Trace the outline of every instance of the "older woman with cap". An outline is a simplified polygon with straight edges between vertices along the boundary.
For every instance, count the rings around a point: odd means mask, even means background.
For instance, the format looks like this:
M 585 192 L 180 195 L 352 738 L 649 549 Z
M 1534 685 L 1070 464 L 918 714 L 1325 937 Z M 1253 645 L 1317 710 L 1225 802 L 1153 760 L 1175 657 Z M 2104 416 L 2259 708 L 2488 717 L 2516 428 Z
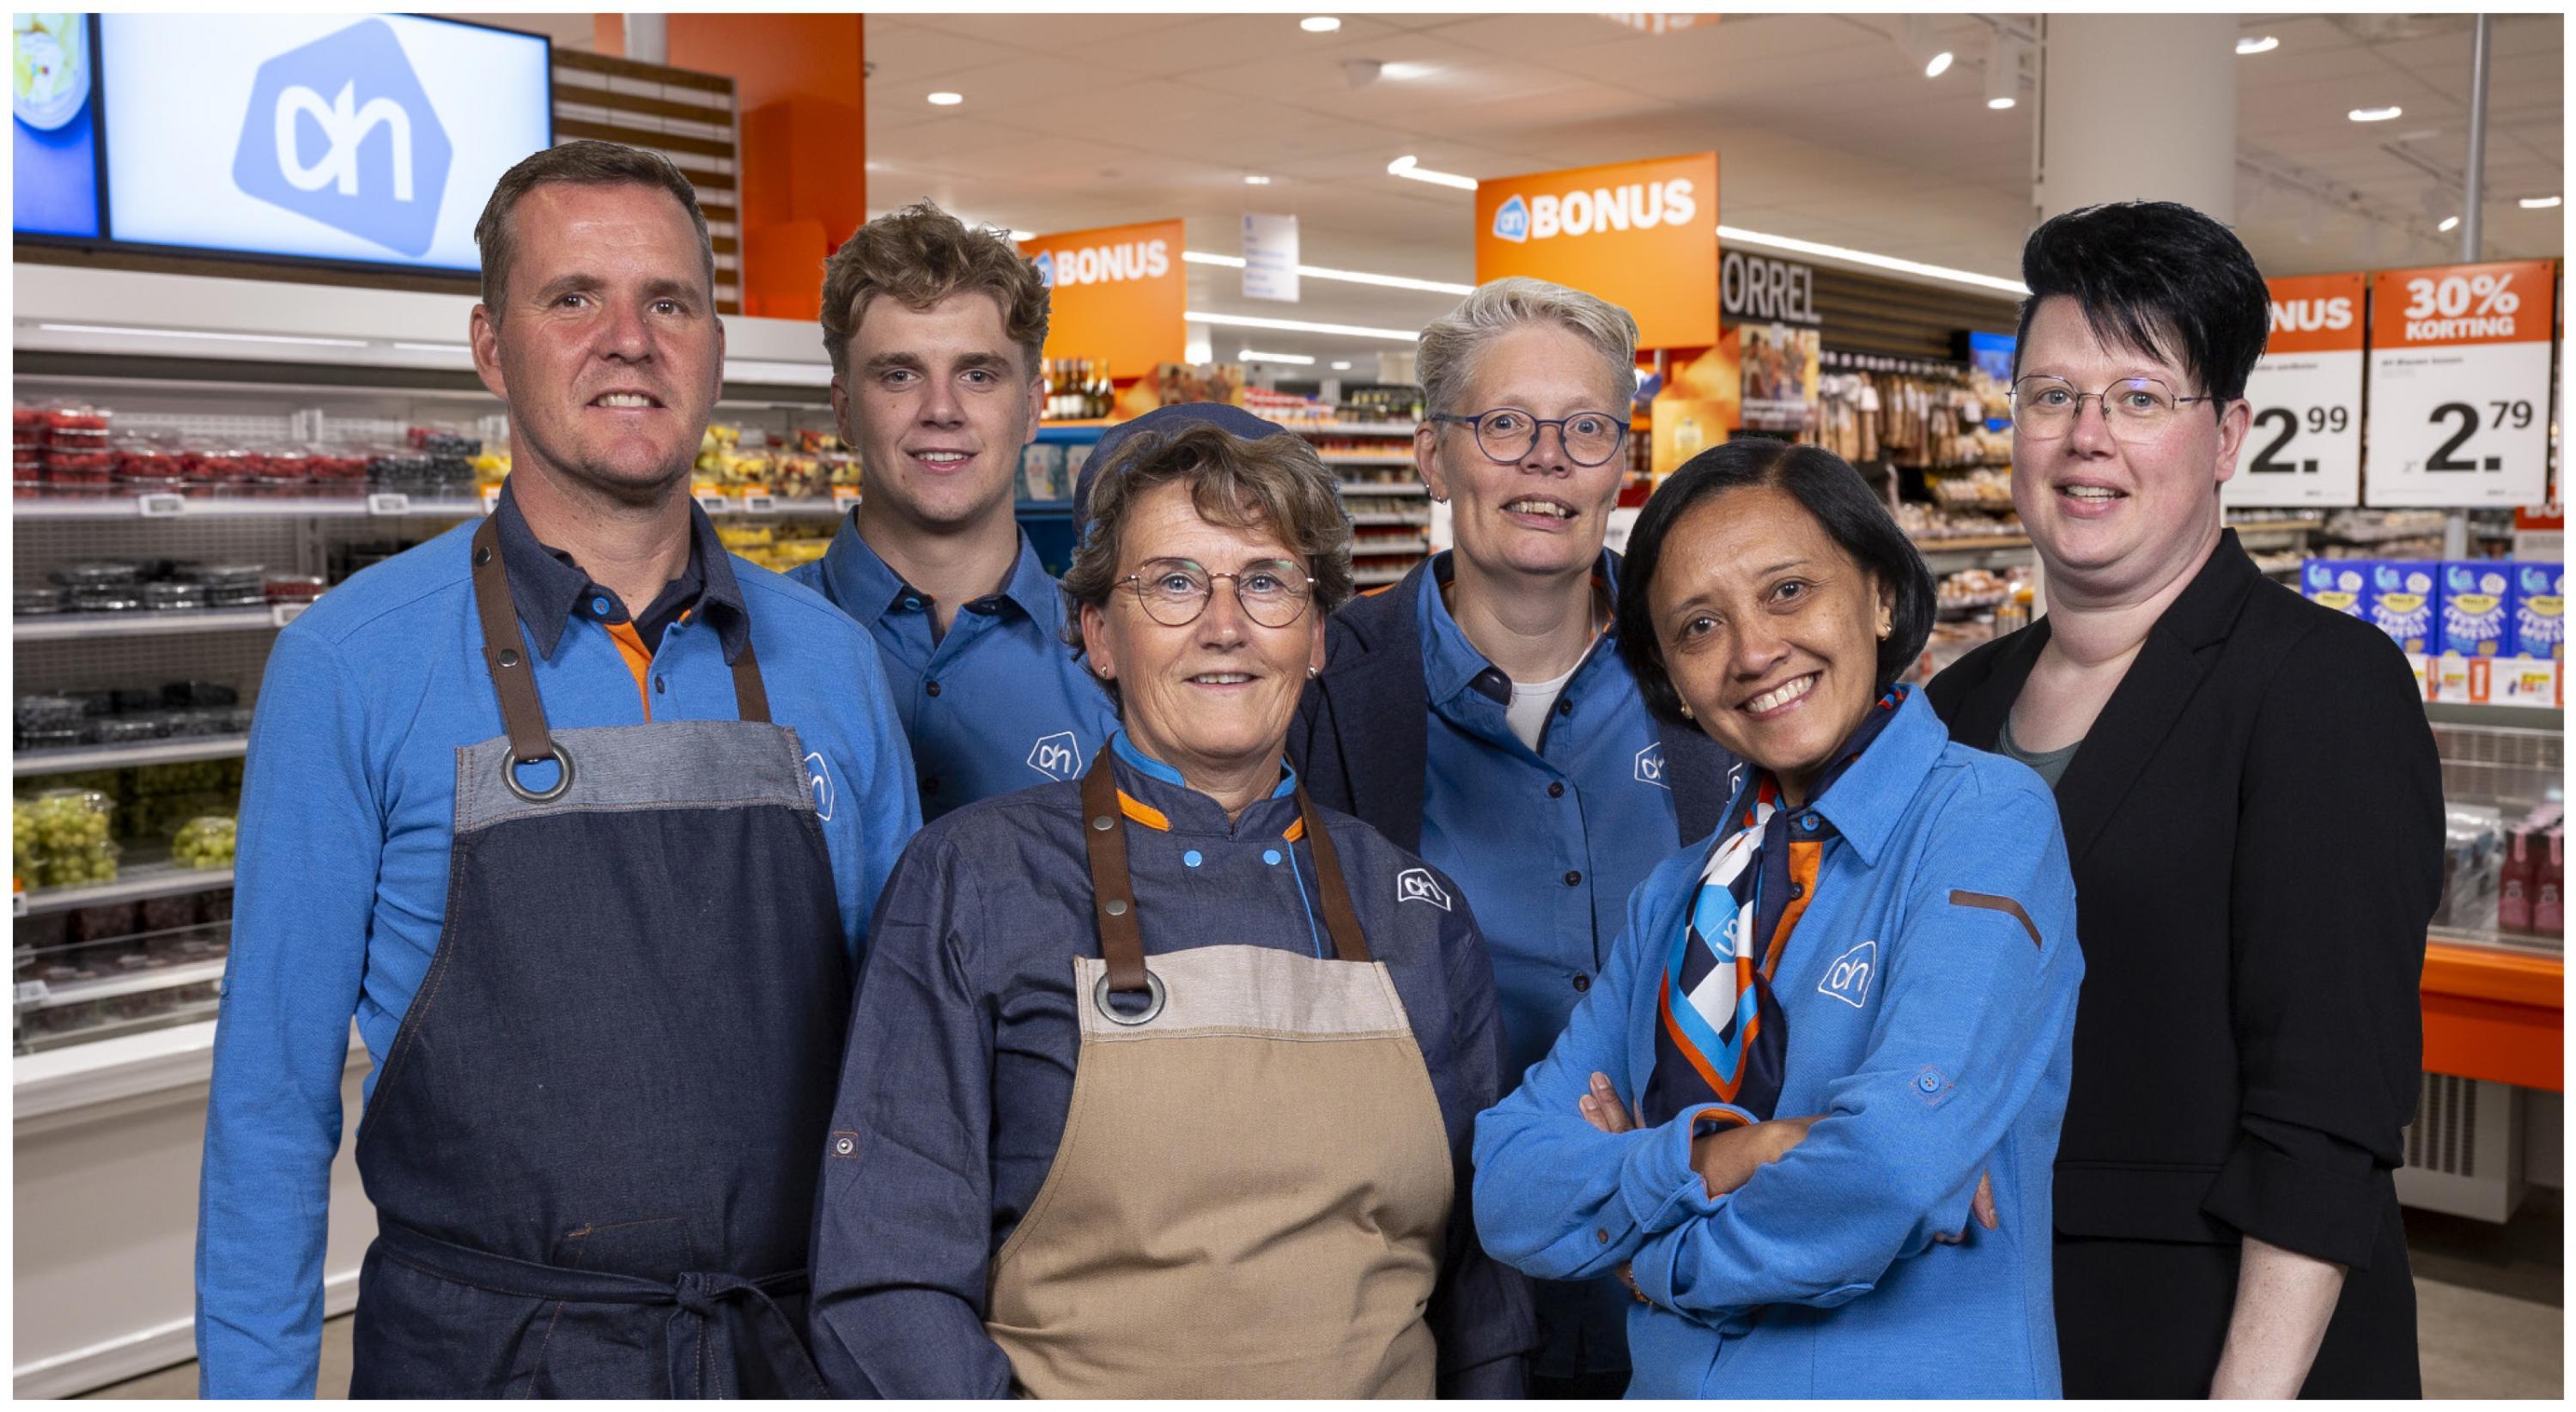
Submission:
M 1954 744 L 1924 698 L 1896 681 L 1928 636 L 1936 595 L 1921 558 L 1853 468 L 1821 449 L 1741 440 L 1698 455 L 1656 492 L 1632 534 L 1619 648 L 1660 717 L 1695 724 L 1753 766 L 1713 839 L 1666 859 L 1629 900 L 1626 932 L 1563 1035 L 1512 1095 L 1478 1122 L 1476 1216 L 1489 1250 L 1532 1275 L 1558 1280 L 1621 1274 L 1630 1290 L 1631 1397 L 2055 1396 L 2059 1380 L 2050 1298 L 2051 1163 L 2067 1092 L 2080 957 L 2065 844 L 2047 788 L 2027 767 Z M 1996 1219 L 1969 1224 L 1987 1177 Z
M 1625 591 L 1620 556 L 1603 548 L 1609 517 L 1625 477 L 1637 329 L 1629 313 L 1594 296 L 1532 278 L 1487 282 L 1421 334 L 1418 361 L 1431 415 L 1416 434 L 1416 464 L 1432 496 L 1450 503 L 1456 547 L 1334 616 L 1322 677 L 1306 694 L 1289 750 L 1319 801 L 1350 812 L 1457 878 L 1477 911 L 1493 954 L 1513 1080 L 1544 1055 L 1606 962 L 1632 890 L 1660 857 L 1715 830 L 1736 761 L 1697 730 L 1650 715 L 1619 652 L 1615 610 Z M 1541 1287 L 1534 1389 L 1541 1396 L 1616 1396 L 1627 1380 L 1622 1290 L 1607 1284 Z
M 1468 1214 L 1467 1152 L 1474 1115 L 1500 1095 L 1502 1054 L 1489 959 L 1457 886 L 1355 819 L 1316 808 L 1282 759 L 1297 694 L 1323 660 L 1323 617 L 1350 593 L 1350 533 L 1327 470 L 1303 441 L 1235 409 L 1169 408 L 1104 438 L 1066 591 L 1080 647 L 1120 704 L 1120 729 L 1080 779 L 986 800 L 947 815 L 916 836 L 888 885 L 872 934 L 817 1209 L 814 1333 L 827 1382 L 844 1395 L 1145 1397 L 1518 1395 L 1532 1328 L 1524 1282 L 1482 1253 Z

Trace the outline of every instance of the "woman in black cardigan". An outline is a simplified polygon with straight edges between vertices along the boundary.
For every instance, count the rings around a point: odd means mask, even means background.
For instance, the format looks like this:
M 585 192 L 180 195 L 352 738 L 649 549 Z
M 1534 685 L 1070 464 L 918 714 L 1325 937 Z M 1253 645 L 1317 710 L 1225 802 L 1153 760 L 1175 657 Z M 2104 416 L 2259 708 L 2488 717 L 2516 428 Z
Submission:
M 2265 580 L 2222 522 L 2218 486 L 2234 473 L 2251 413 L 2241 394 L 2268 332 L 2267 290 L 2248 253 L 2223 226 L 2181 205 L 2098 206 L 2052 219 L 2030 237 L 2015 378 L 2014 500 L 2044 565 L 2048 616 L 1961 659 L 1928 689 L 1956 740 L 2018 757 L 2053 781 L 2072 858 L 2088 964 L 2056 1177 L 2056 1303 L 2066 1397 L 2420 1396 L 2414 1305 L 2393 1175 L 2420 1082 L 2420 965 L 2440 886 L 2441 780 L 2435 748 L 2407 662 L 2384 634 Z

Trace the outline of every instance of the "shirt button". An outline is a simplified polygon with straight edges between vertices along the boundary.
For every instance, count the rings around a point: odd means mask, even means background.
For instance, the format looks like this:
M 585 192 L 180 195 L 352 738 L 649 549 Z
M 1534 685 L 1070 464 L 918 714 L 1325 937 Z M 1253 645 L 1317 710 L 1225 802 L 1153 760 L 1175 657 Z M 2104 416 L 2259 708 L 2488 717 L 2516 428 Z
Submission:
M 1804 897 L 1805 890 L 1802 883 L 1792 883 L 1788 891 L 1788 898 L 1793 901 Z
M 1550 782 L 1547 791 L 1549 798 L 1561 798 L 1565 792 L 1565 788 L 1562 782 Z
M 1185 851 L 1182 860 L 1187 867 L 1194 868 L 1201 866 L 1203 860 L 1202 855 L 1197 849 Z
M 1572 979 L 1572 986 L 1578 992 L 1587 992 L 1592 980 L 1587 974 L 1577 973 Z
M 938 793 L 940 786 L 940 779 L 935 776 L 922 777 L 920 784 L 920 793 L 925 797 L 934 796 Z
M 902 606 L 908 610 L 919 610 L 922 606 L 922 602 L 918 597 L 908 596 L 902 600 Z
M 1605 1227 L 1596 1230 L 1596 1239 L 1598 1243 L 1605 1244 L 1609 1243 L 1610 1237 Z
M 925 681 L 924 690 L 928 696 L 935 697 L 941 695 L 941 684 L 935 680 Z
M 1564 883 L 1570 887 L 1579 886 L 1583 876 L 1579 870 L 1569 870 L 1564 876 Z
M 1809 832 L 1815 831 L 1819 826 L 1819 816 L 1812 812 L 1808 812 L 1801 817 L 1800 824 L 1803 829 Z
M 1940 1080 L 1935 1074 L 1925 1073 L 1918 1078 L 1917 1085 L 1922 1092 L 1929 1094 L 1937 1091 L 1940 1086 Z
M 595 597 L 592 601 L 591 607 L 595 615 L 604 619 L 609 616 L 612 607 L 606 597 Z
M 1275 866 L 1281 862 L 1281 853 L 1275 849 L 1266 849 L 1262 855 L 1264 863 Z
M 656 675 L 655 680 L 655 689 L 658 694 L 667 694 L 667 676 Z
M 1561 716 L 1570 716 L 1573 708 L 1569 700 L 1561 699 L 1557 702 L 1556 711 Z

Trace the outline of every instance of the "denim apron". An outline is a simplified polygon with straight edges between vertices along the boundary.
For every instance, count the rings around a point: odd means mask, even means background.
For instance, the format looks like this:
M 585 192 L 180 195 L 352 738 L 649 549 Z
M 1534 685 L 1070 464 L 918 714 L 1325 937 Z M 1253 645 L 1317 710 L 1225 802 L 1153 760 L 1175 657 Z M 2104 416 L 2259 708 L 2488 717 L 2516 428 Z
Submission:
M 436 955 L 394 1039 L 357 1136 L 356 1161 L 381 1228 L 363 1263 L 354 1334 L 353 1396 L 819 1397 L 822 1383 L 802 1339 L 810 1211 L 849 1012 L 850 980 L 830 863 L 794 732 L 772 723 L 756 657 L 747 642 L 733 667 L 740 719 L 548 731 L 491 519 L 472 537 L 473 593 L 507 735 L 459 750 L 448 903 Z
M 1438 1276 L 1453 1193 L 1452 1152 L 1425 1062 L 1385 964 L 1371 959 L 1331 840 L 1301 788 L 1296 797 L 1333 958 L 1253 945 L 1211 944 L 1145 958 L 1117 788 L 1105 748 L 1083 781 L 1084 828 L 1102 956 L 1071 959 L 1081 1038 L 1065 1131 L 1044 1185 L 992 1264 L 986 1330 L 1012 1364 L 1015 1392 L 1044 1398 L 1432 1397 L 1438 1353 L 1425 1316 Z

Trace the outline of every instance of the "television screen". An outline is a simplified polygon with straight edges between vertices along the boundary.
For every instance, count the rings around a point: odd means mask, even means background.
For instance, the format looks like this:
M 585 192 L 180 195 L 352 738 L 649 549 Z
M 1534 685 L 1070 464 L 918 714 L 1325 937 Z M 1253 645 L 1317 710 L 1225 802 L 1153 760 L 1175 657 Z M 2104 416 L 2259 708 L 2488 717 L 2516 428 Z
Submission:
M 96 169 L 97 104 L 95 100 L 96 66 L 89 15 L 56 13 L 13 13 L 13 230 L 20 234 L 96 238 L 101 234 Z
M 100 62 L 107 176 L 107 234 L 117 242 L 465 271 L 480 267 L 471 229 L 504 170 L 552 141 L 549 40 L 539 36 L 412 16 L 112 14 L 102 17 Z

